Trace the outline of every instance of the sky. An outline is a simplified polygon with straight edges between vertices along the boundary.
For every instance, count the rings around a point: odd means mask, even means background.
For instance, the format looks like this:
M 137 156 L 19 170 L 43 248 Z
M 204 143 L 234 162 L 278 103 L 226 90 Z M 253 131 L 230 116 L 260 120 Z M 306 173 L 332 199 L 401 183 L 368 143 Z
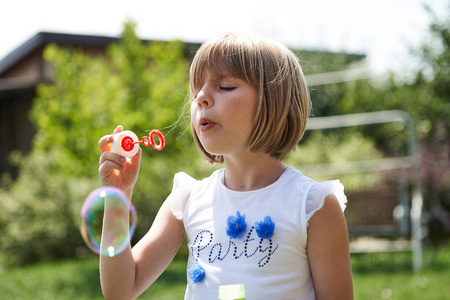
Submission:
M 424 5 L 428 5 L 439 16 L 450 16 L 450 0 L 257 0 L 127 0 L 84 0 L 72 1 L 50 0 L 21 0 L 9 1 L 3 0 L 0 11 L 0 60 L 34 35 L 41 31 L 110 36 L 120 36 L 124 21 L 131 20 L 137 23 L 137 33 L 140 38 L 165 40 L 178 39 L 188 42 L 201 42 L 223 32 L 233 31 L 264 36 L 277 40 L 292 48 L 310 50 L 342 51 L 367 55 L 367 65 L 374 74 L 384 73 L 388 71 L 401 72 L 411 66 L 414 60 L 409 54 L 411 48 L 417 48 L 426 37 L 431 18 Z

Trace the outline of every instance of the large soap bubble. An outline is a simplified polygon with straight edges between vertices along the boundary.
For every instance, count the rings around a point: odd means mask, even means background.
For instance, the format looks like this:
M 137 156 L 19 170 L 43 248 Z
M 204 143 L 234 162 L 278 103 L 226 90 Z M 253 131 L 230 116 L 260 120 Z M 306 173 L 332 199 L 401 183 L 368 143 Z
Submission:
M 134 233 L 137 219 L 136 211 L 134 207 L 120 189 L 113 187 L 103 187 L 92 191 L 86 199 L 81 210 L 81 223 L 80 228 L 81 234 L 88 247 L 97 254 L 102 254 L 112 257 L 122 252 L 127 246 Z M 103 229 L 103 243 L 101 243 L 102 231 Z M 106 212 L 108 218 L 103 218 Z

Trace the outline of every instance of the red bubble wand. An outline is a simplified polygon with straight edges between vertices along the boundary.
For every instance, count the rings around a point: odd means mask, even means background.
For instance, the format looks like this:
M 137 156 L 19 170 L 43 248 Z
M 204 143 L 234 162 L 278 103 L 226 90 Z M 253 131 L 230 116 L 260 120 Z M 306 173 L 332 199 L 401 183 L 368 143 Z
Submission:
M 116 153 L 121 155 L 125 157 L 130 157 L 134 156 L 138 152 L 139 148 L 138 144 L 142 144 L 147 147 L 151 145 L 154 149 L 160 151 L 164 148 L 165 144 L 165 140 L 163 134 L 158 130 L 155 129 L 150 131 L 149 136 L 144 136 L 140 141 L 134 132 L 130 131 L 124 131 L 114 134 L 114 140 L 111 146 L 112 150 Z M 155 135 L 159 140 L 159 145 L 155 141 Z

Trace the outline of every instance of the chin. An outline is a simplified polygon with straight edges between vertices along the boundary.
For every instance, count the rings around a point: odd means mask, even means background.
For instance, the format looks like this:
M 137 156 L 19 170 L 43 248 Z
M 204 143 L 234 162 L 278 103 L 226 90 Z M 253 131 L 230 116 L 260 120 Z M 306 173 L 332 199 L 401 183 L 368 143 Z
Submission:
M 208 148 L 205 147 L 204 149 L 207 150 L 205 151 L 212 155 L 219 156 L 224 154 L 220 151 L 215 150 Z

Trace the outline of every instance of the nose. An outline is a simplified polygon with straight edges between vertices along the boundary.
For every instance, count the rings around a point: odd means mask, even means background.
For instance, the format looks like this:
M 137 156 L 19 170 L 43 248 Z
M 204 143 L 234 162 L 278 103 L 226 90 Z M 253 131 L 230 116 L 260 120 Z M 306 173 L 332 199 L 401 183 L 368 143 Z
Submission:
M 207 96 L 202 89 L 197 95 L 197 96 L 195 99 L 199 107 L 203 108 L 207 108 L 212 106 L 213 104 L 214 103 L 212 98 Z

